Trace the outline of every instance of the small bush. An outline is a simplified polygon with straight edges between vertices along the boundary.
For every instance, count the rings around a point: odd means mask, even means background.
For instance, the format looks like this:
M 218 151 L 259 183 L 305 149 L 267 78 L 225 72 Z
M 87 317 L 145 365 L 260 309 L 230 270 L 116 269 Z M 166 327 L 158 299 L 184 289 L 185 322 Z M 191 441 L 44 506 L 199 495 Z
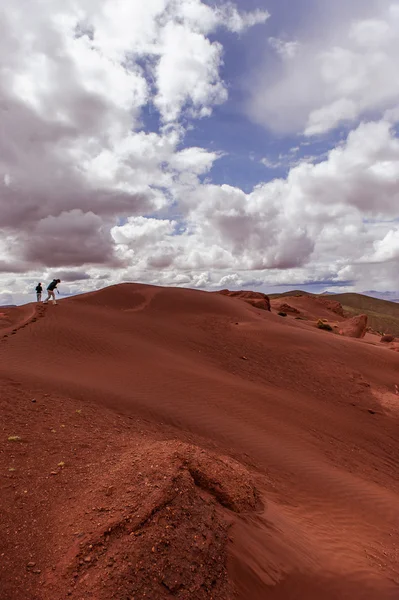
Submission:
M 321 320 L 319 320 L 317 324 L 317 327 L 322 330 L 329 331 L 333 331 L 333 328 L 329 324 L 324 322 Z
M 282 317 L 287 317 L 287 313 L 283 312 L 278 312 L 278 315 Z

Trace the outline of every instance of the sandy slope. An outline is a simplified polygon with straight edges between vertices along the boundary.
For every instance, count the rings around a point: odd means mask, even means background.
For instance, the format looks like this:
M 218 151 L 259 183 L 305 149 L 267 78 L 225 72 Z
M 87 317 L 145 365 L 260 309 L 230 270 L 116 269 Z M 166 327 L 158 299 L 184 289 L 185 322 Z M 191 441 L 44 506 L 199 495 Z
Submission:
M 381 347 L 316 330 L 305 322 L 258 310 L 235 298 L 195 291 L 127 284 L 59 302 L 59 306 L 16 308 L 0 322 L 0 372 L 2 377 L 1 502 L 5 517 L 0 541 L 2 600 L 72 598 L 231 598 L 235 593 L 240 599 L 287 598 L 397 598 L 399 593 L 399 442 L 398 355 Z M 22 440 L 8 441 L 10 435 L 18 435 Z M 198 447 L 207 451 L 199 460 Z

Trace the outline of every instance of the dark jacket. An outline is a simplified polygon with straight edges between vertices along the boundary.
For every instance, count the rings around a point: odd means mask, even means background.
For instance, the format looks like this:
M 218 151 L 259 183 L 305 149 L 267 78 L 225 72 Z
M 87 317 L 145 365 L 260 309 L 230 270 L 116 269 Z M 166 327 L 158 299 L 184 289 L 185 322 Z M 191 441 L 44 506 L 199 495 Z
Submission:
M 43 289 L 40 283 L 37 287 L 36 285 L 36 293 L 42 293 Z
M 48 291 L 54 291 L 57 287 L 58 283 L 57 280 L 54 279 L 49 285 L 47 288 Z

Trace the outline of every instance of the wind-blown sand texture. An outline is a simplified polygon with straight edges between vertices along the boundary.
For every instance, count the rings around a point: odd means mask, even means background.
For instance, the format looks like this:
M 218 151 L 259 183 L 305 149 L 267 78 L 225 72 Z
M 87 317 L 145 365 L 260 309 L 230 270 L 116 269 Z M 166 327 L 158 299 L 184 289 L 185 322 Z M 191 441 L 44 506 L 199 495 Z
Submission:
M 125 284 L 61 301 L 57 306 L 30 305 L 3 310 L 0 319 L 0 471 L 0 600 L 127 599 L 233 600 L 296 599 L 300 600 L 387 599 L 399 598 L 399 395 L 399 356 L 373 335 L 359 341 L 315 328 L 318 318 L 338 324 L 344 317 L 305 298 L 283 298 L 307 320 L 291 315 L 281 319 L 272 301 L 272 313 L 252 306 L 246 301 L 225 294 Z

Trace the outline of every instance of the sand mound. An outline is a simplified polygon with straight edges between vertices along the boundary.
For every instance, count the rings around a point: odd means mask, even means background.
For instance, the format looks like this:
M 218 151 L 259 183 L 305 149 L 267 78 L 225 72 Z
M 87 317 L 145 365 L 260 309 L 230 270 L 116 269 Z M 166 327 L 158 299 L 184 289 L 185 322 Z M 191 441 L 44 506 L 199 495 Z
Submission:
M 64 561 L 49 573 L 49 595 L 70 589 L 70 598 L 96 597 L 102 600 L 146 597 L 156 600 L 170 597 L 203 599 L 216 598 L 230 598 L 231 589 L 227 580 L 226 557 L 228 517 L 219 506 L 238 513 L 253 511 L 261 507 L 259 495 L 246 469 L 228 457 L 221 457 L 190 445 L 173 442 L 147 442 L 132 454 L 126 454 L 109 477 L 102 479 L 100 488 L 97 481 L 90 482 L 91 498 L 95 499 L 96 531 L 83 539 L 69 553 L 68 565 Z M 74 528 L 82 518 L 82 504 L 77 513 L 69 516 Z
M 309 295 L 300 295 L 296 296 L 285 296 L 283 305 L 291 307 L 291 311 L 287 310 L 282 310 L 288 314 L 300 314 L 309 321 L 314 321 L 316 322 L 321 319 L 327 319 L 330 321 L 340 321 L 344 319 L 344 312 L 342 306 L 337 302 L 320 297 Z M 272 308 L 277 311 L 281 310 L 282 302 L 282 298 L 274 298 L 271 302 Z M 298 311 L 298 313 L 294 313 L 293 310 Z
M 74 297 L 70 299 L 73 303 L 82 304 L 90 306 L 102 307 L 110 309 L 121 310 L 137 309 L 145 304 L 148 297 L 148 293 L 150 289 L 145 286 L 140 286 L 139 289 L 133 284 L 123 284 L 121 285 L 111 286 L 94 292 Z
M 299 315 L 300 313 L 300 311 L 294 307 L 290 306 L 289 304 L 283 303 L 278 308 L 279 311 L 282 312 L 290 314 Z
M 271 311 L 270 298 L 265 294 L 259 292 L 243 291 L 230 291 L 226 289 L 219 292 L 220 294 L 231 297 L 240 299 L 257 308 L 262 310 Z
M 35 322 L 40 318 L 44 316 L 45 306 L 41 304 L 29 304 L 18 307 L 7 308 L 1 309 L 0 316 L 0 335 L 2 338 L 7 337 L 10 335 L 15 335 L 17 331 Z
M 120 284 L 97 291 L 68 299 L 68 304 L 83 308 L 91 307 L 99 311 L 104 315 L 114 312 L 131 314 L 138 313 L 143 316 L 149 316 L 162 319 L 181 318 L 187 316 L 197 315 L 201 319 L 205 314 L 214 315 L 240 317 L 245 314 L 245 310 L 241 309 L 228 298 L 218 293 L 212 294 L 200 291 L 188 289 L 163 288 L 155 286 L 136 284 Z M 260 309 L 266 302 L 267 296 L 260 294 L 256 298 L 256 302 L 260 302 Z
M 358 338 L 362 338 L 366 335 L 367 329 L 367 315 L 359 315 L 341 323 L 340 324 L 340 329 L 339 334 L 348 337 Z
M 328 310 L 344 318 L 345 314 L 342 306 L 339 302 L 322 297 L 319 296 L 315 298 L 317 302 Z

